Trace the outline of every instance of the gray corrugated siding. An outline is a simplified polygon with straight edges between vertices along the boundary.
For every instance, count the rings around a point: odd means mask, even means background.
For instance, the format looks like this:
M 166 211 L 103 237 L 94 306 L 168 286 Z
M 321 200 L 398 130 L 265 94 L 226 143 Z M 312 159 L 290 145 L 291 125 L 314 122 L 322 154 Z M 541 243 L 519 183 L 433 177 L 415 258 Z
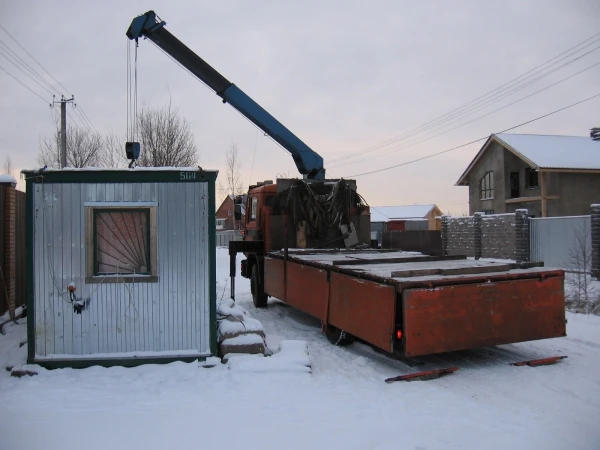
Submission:
M 208 183 L 115 183 L 83 184 L 62 184 L 34 184 L 34 261 L 35 343 L 36 357 L 42 358 L 54 355 L 77 355 L 118 354 L 126 352 L 162 352 L 172 354 L 194 351 L 203 354 L 210 354 L 210 305 L 208 229 Z M 86 240 L 84 202 L 157 202 L 157 254 L 159 283 L 117 283 L 85 284 Z M 89 304 L 81 315 L 74 314 L 65 289 L 71 282 L 76 283 L 78 298 L 89 299 Z
M 581 271 L 584 267 L 574 267 L 582 264 L 582 258 L 584 251 L 589 260 L 587 270 L 591 270 L 591 216 L 579 216 L 577 217 L 566 217 L 536 218 L 530 219 L 530 260 L 535 261 L 543 261 L 547 267 L 554 267 Z M 580 259 L 579 265 L 575 260 Z

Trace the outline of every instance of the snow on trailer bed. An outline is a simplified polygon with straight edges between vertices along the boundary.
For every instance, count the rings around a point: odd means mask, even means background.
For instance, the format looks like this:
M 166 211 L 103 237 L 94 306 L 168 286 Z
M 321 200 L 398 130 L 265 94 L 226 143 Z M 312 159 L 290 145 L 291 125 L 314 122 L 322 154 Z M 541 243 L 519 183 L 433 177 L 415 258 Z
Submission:
M 407 287 L 436 280 L 470 278 L 474 275 L 480 275 L 485 274 L 487 278 L 498 279 L 505 276 L 508 271 L 516 276 L 527 277 L 533 277 L 556 272 L 552 269 L 544 268 L 535 263 L 519 264 L 513 262 L 492 260 L 488 259 L 480 260 L 469 259 L 465 256 L 430 256 L 415 252 L 407 252 L 391 250 L 291 250 L 287 252 L 289 260 L 313 266 L 354 274 L 375 277 L 383 280 L 396 282 L 399 286 Z M 269 255 L 278 258 L 284 258 L 283 252 L 273 252 Z

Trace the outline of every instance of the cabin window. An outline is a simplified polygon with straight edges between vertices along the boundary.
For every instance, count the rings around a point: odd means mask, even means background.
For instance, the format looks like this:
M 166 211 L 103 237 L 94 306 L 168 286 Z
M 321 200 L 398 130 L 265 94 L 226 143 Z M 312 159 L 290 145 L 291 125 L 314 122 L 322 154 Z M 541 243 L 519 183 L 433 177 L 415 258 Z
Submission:
M 525 169 L 526 181 L 526 185 L 528 189 L 531 189 L 539 187 L 538 181 L 539 183 L 538 173 L 537 171 L 531 168 L 527 168 Z
M 486 173 L 483 177 L 480 182 L 481 200 L 493 199 L 494 195 L 493 171 L 491 171 Z
M 257 209 L 258 197 L 252 197 L 251 200 L 250 217 L 250 221 L 255 221 L 257 218 Z
M 120 207 L 108 208 L 97 207 L 88 209 L 87 218 L 87 237 L 88 262 L 86 282 L 112 282 L 157 281 L 156 277 L 157 273 L 156 244 L 156 212 L 154 207 L 118 208 Z

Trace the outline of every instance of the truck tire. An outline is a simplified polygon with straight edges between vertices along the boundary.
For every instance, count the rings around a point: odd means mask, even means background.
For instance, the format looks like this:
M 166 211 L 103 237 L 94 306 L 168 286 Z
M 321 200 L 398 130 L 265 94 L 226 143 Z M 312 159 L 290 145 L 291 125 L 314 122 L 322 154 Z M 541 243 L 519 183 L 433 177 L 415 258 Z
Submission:
M 258 308 L 263 308 L 267 307 L 268 295 L 264 291 L 264 285 L 260 281 L 258 263 L 253 264 L 251 274 L 251 290 L 253 302 L 254 306 Z
M 337 346 L 347 346 L 353 343 L 355 339 L 354 337 L 343 330 L 338 328 L 331 325 L 328 325 L 326 329 L 325 334 L 330 343 Z

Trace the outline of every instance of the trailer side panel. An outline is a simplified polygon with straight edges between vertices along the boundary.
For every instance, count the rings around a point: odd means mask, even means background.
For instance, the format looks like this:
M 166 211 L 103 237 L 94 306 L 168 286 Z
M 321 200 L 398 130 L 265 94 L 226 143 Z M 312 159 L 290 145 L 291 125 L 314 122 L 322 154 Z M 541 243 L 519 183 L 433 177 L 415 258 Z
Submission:
M 356 278 L 348 275 L 331 272 L 331 289 L 328 314 L 328 322 L 332 325 L 345 331 L 389 352 L 393 352 L 393 336 L 395 332 L 396 293 L 395 287 Z
M 431 289 L 411 289 L 403 291 L 404 341 L 405 356 L 415 356 L 564 336 L 566 336 L 564 290 L 564 279 L 561 275 L 544 279 L 522 279 L 491 283 L 444 286 Z
M 325 311 L 329 287 L 327 280 L 327 274 L 325 270 L 293 262 L 270 258 L 265 258 L 265 292 L 270 295 L 281 300 L 294 307 L 317 318 L 323 319 Z

